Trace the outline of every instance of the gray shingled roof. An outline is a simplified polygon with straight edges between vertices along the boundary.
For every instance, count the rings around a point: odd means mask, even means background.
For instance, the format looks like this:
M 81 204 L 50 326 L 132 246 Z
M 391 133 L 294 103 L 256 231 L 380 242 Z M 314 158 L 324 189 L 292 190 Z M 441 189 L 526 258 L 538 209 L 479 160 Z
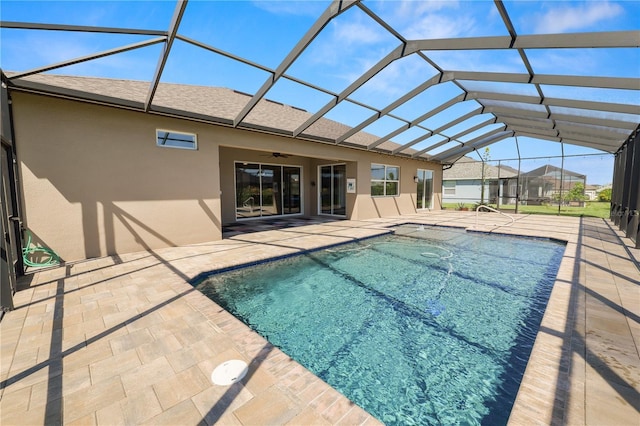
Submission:
M 451 168 L 443 170 L 443 180 L 462 180 L 481 179 L 482 175 L 482 162 L 466 156 L 457 162 Z M 504 178 L 508 178 L 517 176 L 517 170 L 507 166 L 502 166 L 498 167 L 490 164 L 485 164 L 484 176 L 491 179 Z
M 223 125 L 232 125 L 234 118 L 251 98 L 251 96 L 228 88 L 160 83 L 154 99 L 153 111 Z M 92 101 L 101 99 L 108 104 L 115 103 L 122 106 L 143 107 L 148 88 L 148 82 L 140 81 L 46 74 L 37 74 L 21 78 L 21 87 L 55 95 L 67 95 L 77 99 Z M 294 130 L 312 115 L 309 112 L 266 99 L 261 99 L 239 128 L 242 128 L 286 135 Z M 309 127 L 302 135 L 308 139 L 320 141 L 331 141 L 348 131 L 350 127 L 329 119 L 322 118 Z M 379 138 L 365 132 L 358 132 L 346 140 L 347 145 L 358 148 L 365 148 Z M 390 152 L 401 145 L 387 141 L 377 147 L 379 151 Z

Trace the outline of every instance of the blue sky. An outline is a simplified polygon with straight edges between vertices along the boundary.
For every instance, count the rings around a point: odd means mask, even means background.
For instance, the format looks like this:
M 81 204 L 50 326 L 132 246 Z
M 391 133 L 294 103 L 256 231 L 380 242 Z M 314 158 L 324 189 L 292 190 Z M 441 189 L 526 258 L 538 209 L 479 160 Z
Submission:
M 178 32 L 182 35 L 216 47 L 270 69 L 275 69 L 331 2 L 325 1 L 206 1 L 190 0 Z M 338 93 L 398 45 L 398 40 L 358 8 L 351 8 L 330 23 L 286 73 L 291 76 Z M 407 39 L 418 39 L 509 35 L 493 1 L 449 1 L 365 1 L 364 5 L 380 16 Z M 0 4 L 2 21 L 16 21 L 166 30 L 175 8 L 174 1 L 4 1 Z M 640 29 L 640 1 L 504 1 L 518 35 Z M 138 36 L 2 29 L 0 33 L 0 66 L 6 71 L 23 71 L 146 40 L 152 36 Z M 268 77 L 269 73 L 176 40 L 162 77 L 163 82 L 227 87 L 254 94 Z M 640 77 L 640 49 L 539 49 L 526 52 L 534 71 L 540 74 Z M 349 97 L 378 109 L 383 108 L 438 72 L 414 54 L 394 62 Z M 161 48 L 160 44 L 56 70 L 52 73 L 143 80 L 150 80 L 154 73 Z M 423 52 L 445 70 L 526 73 L 517 52 L 509 51 L 445 51 Z M 315 112 L 330 100 L 331 96 L 282 78 L 267 94 L 268 98 Z M 622 103 L 640 104 L 640 91 L 589 89 L 543 85 L 544 96 Z M 411 120 L 463 92 L 457 85 L 446 83 L 431 88 L 396 110 L 394 114 Z M 371 115 L 372 111 L 350 102 L 343 102 L 326 117 L 354 126 Z M 593 156 L 594 164 L 568 161 L 589 176 L 589 183 L 605 184 L 611 180 L 611 162 Z M 521 156 L 549 157 L 561 154 L 560 144 L 519 137 Z M 423 122 L 426 127 L 434 128 L 474 109 L 478 104 L 466 100 Z M 491 159 L 514 158 L 518 156 L 513 137 L 491 146 Z M 364 130 L 382 136 L 403 125 L 399 120 L 385 117 Z M 492 84 L 490 89 L 519 94 L 531 94 L 531 86 L 512 84 Z M 403 144 L 421 135 L 415 127 L 393 139 Z M 565 154 L 593 153 L 597 151 L 565 144 Z M 435 136 L 413 148 L 419 149 L 432 145 L 444 137 Z M 460 128 L 483 122 L 486 114 L 466 121 Z M 469 83 L 472 90 L 483 90 L 483 83 Z M 622 117 L 637 121 L 637 117 Z

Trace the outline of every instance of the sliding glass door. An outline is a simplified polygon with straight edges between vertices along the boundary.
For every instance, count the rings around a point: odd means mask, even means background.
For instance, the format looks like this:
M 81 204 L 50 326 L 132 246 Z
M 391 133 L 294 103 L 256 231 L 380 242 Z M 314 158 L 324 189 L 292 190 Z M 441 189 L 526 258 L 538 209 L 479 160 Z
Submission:
M 428 209 L 432 207 L 433 191 L 433 171 L 430 170 L 418 169 L 417 174 L 418 179 L 417 192 L 417 209 Z
M 320 166 L 319 169 L 319 213 L 322 214 L 346 216 L 346 165 L 342 164 L 334 165 Z
M 236 185 L 236 218 L 240 219 L 293 214 L 302 214 L 300 185 L 301 167 L 272 165 L 255 163 L 235 163 Z

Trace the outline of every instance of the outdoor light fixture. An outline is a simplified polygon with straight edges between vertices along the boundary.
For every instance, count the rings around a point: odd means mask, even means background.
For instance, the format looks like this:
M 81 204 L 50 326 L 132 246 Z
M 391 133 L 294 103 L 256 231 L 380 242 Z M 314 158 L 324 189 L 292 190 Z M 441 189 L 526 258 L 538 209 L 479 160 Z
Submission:
M 414 176 L 414 182 L 417 183 L 419 182 L 419 178 L 418 176 Z

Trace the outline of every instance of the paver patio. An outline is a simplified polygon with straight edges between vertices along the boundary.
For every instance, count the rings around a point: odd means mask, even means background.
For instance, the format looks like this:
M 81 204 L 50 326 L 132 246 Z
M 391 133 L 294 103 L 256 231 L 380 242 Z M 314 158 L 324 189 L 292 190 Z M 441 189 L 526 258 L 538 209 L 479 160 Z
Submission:
M 236 235 L 221 241 L 83 261 L 23 276 L 15 300 L 16 310 L 7 313 L 0 323 L 0 421 L 3 425 L 48 424 L 302 424 L 378 424 L 376 420 L 193 288 L 189 281 L 201 273 L 387 232 L 387 226 L 404 222 L 476 228 L 476 215 L 472 212 L 437 211 L 422 214 L 366 221 L 336 221 Z M 509 221 L 497 214 L 481 214 L 476 230 L 553 238 L 567 241 L 566 251 L 510 419 L 511 425 L 539 424 L 640 425 L 640 289 L 639 252 L 604 219 L 517 215 L 513 226 L 504 227 Z M 250 372 L 241 382 L 228 386 L 213 385 L 209 377 L 216 366 L 230 359 L 246 360 Z

